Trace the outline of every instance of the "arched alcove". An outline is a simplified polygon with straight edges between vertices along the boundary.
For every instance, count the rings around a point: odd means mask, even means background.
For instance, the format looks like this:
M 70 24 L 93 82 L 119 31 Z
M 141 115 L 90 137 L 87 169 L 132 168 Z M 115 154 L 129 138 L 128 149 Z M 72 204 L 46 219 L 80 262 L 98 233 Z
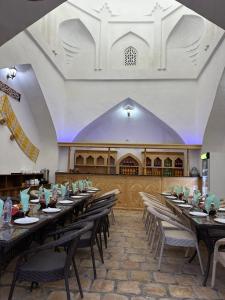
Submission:
M 65 56 L 65 61 L 67 69 L 73 70 L 77 72 L 84 70 L 89 70 L 94 68 L 95 50 L 95 42 L 91 34 L 87 28 L 80 19 L 69 19 L 60 23 L 58 33 L 64 50 Z M 82 60 L 82 64 L 80 63 Z
M 204 32 L 205 27 L 204 20 L 202 17 L 193 15 L 183 15 L 179 20 L 171 32 L 167 40 L 167 47 L 170 48 L 185 48 L 193 44 L 199 40 L 202 36 Z
M 204 35 L 205 27 L 204 19 L 202 17 L 194 15 L 183 15 L 179 20 L 170 33 L 167 40 L 167 53 L 168 67 L 174 63 L 174 59 L 176 59 L 178 65 L 180 64 L 184 66 L 189 66 L 191 61 L 193 65 L 197 65 L 198 60 L 199 48 L 201 39 Z
M 140 160 L 136 156 L 131 153 L 128 153 L 119 158 L 116 164 L 117 170 L 117 174 L 126 175 L 140 175 L 142 171 L 142 164 Z
M 167 143 L 183 144 L 184 143 L 182 139 L 174 130 L 148 110 L 129 97 L 106 112 L 88 125 L 78 134 L 74 140 L 76 142 L 109 142 L 107 141 L 115 142 L 152 143 L 156 143 L 160 144 Z M 128 104 L 133 107 L 130 117 L 128 117 L 125 108 Z
M 150 64 L 150 48 L 148 42 L 144 39 L 135 33 L 133 32 L 128 32 L 120 37 L 116 40 L 114 41 L 111 47 L 110 54 L 110 68 L 113 69 L 118 69 L 127 70 L 126 58 L 127 52 L 125 51 L 133 50 L 131 51 L 135 52 L 136 62 L 135 64 L 129 64 L 130 67 L 134 67 L 138 69 L 144 69 L 149 68 Z

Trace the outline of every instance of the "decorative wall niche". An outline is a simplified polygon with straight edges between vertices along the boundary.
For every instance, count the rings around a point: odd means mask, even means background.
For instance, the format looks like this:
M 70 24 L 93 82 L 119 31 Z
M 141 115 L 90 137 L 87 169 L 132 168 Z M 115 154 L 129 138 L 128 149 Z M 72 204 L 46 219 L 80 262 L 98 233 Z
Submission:
M 71 72 L 75 71 L 76 72 L 83 72 L 86 70 L 93 70 L 95 61 L 95 42 L 92 36 L 86 26 L 78 19 L 69 19 L 59 24 L 59 36 L 64 52 L 65 63 L 65 67 Z
M 202 17 L 193 15 L 183 15 L 179 20 L 173 29 L 169 36 L 167 40 L 167 54 L 169 61 L 170 59 L 172 63 L 174 59 L 174 54 L 179 59 L 183 59 L 187 60 L 187 63 L 191 61 L 195 66 L 197 63 L 197 57 L 199 52 L 199 48 L 201 43 L 201 38 L 203 37 L 205 29 L 204 19 Z
M 150 62 L 150 49 L 149 45 L 146 40 L 141 37 L 133 32 L 129 32 L 119 38 L 112 44 L 110 56 L 110 64 L 112 69 L 119 69 L 128 71 L 131 69 L 127 67 L 133 67 L 135 71 L 135 69 L 148 69 Z

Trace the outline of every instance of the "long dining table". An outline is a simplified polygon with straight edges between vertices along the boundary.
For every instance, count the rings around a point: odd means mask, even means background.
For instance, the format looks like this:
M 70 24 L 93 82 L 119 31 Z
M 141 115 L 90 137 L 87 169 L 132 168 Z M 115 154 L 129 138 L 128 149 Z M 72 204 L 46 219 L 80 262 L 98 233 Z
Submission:
M 225 218 L 225 212 L 217 212 L 216 216 L 209 216 L 201 217 L 193 216 L 188 212 L 193 211 L 200 211 L 200 208 L 183 208 L 177 205 L 179 204 L 172 201 L 174 200 L 168 199 L 164 196 L 167 205 L 173 210 L 180 215 L 185 218 L 186 222 L 188 222 L 191 227 L 195 231 L 197 235 L 198 241 L 202 241 L 206 244 L 208 254 L 206 267 L 205 274 L 203 280 L 203 286 L 206 286 L 209 274 L 212 254 L 213 254 L 216 241 L 220 239 L 225 237 L 225 224 L 219 223 L 214 220 L 216 217 Z M 191 262 L 196 255 L 196 250 L 195 252 L 188 262 Z
M 78 208 L 82 208 L 86 201 L 88 201 L 93 195 L 88 193 L 86 195 L 82 195 L 79 199 L 69 198 L 69 200 L 73 200 L 71 204 L 64 205 L 57 202 L 56 207 L 60 209 L 60 211 L 53 213 L 46 213 L 41 210 L 34 211 L 31 209 L 29 216 L 38 218 L 39 220 L 35 223 L 28 225 L 19 225 L 11 223 L 7 225 L 0 224 L 0 274 L 9 261 L 18 254 L 29 246 L 35 236 L 39 235 L 39 241 L 43 238 L 46 233 L 47 229 L 51 226 L 52 227 L 58 222 L 67 216 L 71 214 Z

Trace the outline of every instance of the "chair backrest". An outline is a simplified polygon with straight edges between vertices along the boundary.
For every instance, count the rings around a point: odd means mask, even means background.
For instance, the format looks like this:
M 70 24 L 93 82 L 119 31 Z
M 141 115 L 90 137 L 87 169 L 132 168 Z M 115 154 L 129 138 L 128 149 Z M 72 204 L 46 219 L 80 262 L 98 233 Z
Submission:
M 146 199 L 145 198 L 144 202 L 147 206 L 150 205 L 161 208 L 162 209 L 166 211 L 168 211 L 172 213 L 171 209 L 166 206 L 160 202 L 149 199 L 148 200 Z
M 77 249 L 80 238 L 80 237 L 92 228 L 92 223 L 90 222 L 85 222 L 82 224 L 80 224 L 80 226 L 74 227 L 73 231 L 74 233 L 74 237 L 73 235 L 71 236 L 72 238 L 69 243 L 68 245 L 67 252 L 67 256 L 65 264 L 65 270 L 69 271 L 70 265 L 71 267 L 72 260 L 75 254 L 76 249 Z M 79 227 L 81 228 L 79 229 L 78 229 Z M 74 231 L 75 229 L 75 233 Z M 77 227 L 77 230 L 76 229 Z
M 85 216 L 85 213 L 84 215 L 84 219 L 81 220 L 76 223 L 74 223 L 75 225 L 80 223 L 81 222 L 85 221 L 88 222 L 93 222 L 94 224 L 91 230 L 92 231 L 91 238 L 92 242 L 94 240 L 98 229 L 102 220 L 110 213 L 110 209 L 102 208 L 102 210 L 100 212 L 91 214 L 92 215 Z
M 116 201 L 115 199 L 109 200 L 107 198 L 107 200 L 95 203 L 91 205 L 91 206 L 86 209 L 86 212 L 92 211 L 99 208 L 110 208 L 115 205 Z
M 159 225 L 160 230 L 163 236 L 164 234 L 164 230 L 161 222 L 164 221 L 165 221 L 175 226 L 179 229 L 181 229 L 187 231 L 191 233 L 193 233 L 193 231 L 189 228 L 183 224 L 178 221 L 173 219 L 167 215 L 161 210 L 158 209 L 158 208 L 151 206 L 150 205 L 147 209 L 152 215 L 156 217 L 158 225 Z
M 86 209 L 93 205 L 97 204 L 102 202 L 115 200 L 116 202 L 116 195 L 114 194 L 110 195 L 101 196 L 92 200 L 87 203 L 86 208 Z
M 111 190 L 101 195 L 101 196 L 114 195 L 112 194 L 117 195 L 121 192 L 120 191 L 119 189 L 114 189 L 112 190 Z
M 155 200 L 159 201 L 161 200 L 154 195 L 144 192 L 142 192 L 142 197 L 146 197 L 151 199 L 155 199 Z
M 65 262 L 64 269 L 68 271 L 75 253 L 79 241 L 81 236 L 91 229 L 93 225 L 91 222 L 82 222 L 84 223 L 77 224 L 74 226 L 69 228 L 65 228 L 65 230 L 60 232 L 62 233 L 61 237 L 56 240 L 47 243 L 39 247 L 38 246 L 39 251 L 49 249 L 54 249 L 57 247 L 63 247 L 67 250 L 66 252 L 67 254 Z

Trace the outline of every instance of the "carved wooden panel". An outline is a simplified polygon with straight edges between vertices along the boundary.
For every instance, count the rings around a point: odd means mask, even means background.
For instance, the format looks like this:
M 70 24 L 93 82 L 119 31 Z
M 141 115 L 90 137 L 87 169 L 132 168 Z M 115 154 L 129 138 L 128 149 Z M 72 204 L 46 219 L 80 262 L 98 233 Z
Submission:
M 140 176 L 104 175 L 91 175 L 63 173 L 56 173 L 56 183 L 62 183 L 67 181 L 72 182 L 79 179 L 83 179 L 88 177 L 92 181 L 94 186 L 99 187 L 102 193 L 107 192 L 114 189 L 118 189 L 122 192 L 118 196 L 117 208 L 134 209 L 142 209 L 143 207 L 139 194 L 140 191 L 152 194 L 159 197 L 159 194 L 163 191 L 167 190 L 169 186 L 176 185 L 185 185 L 191 188 L 195 185 L 201 184 L 199 178 L 184 177 L 180 178 L 172 177 L 168 177 Z

